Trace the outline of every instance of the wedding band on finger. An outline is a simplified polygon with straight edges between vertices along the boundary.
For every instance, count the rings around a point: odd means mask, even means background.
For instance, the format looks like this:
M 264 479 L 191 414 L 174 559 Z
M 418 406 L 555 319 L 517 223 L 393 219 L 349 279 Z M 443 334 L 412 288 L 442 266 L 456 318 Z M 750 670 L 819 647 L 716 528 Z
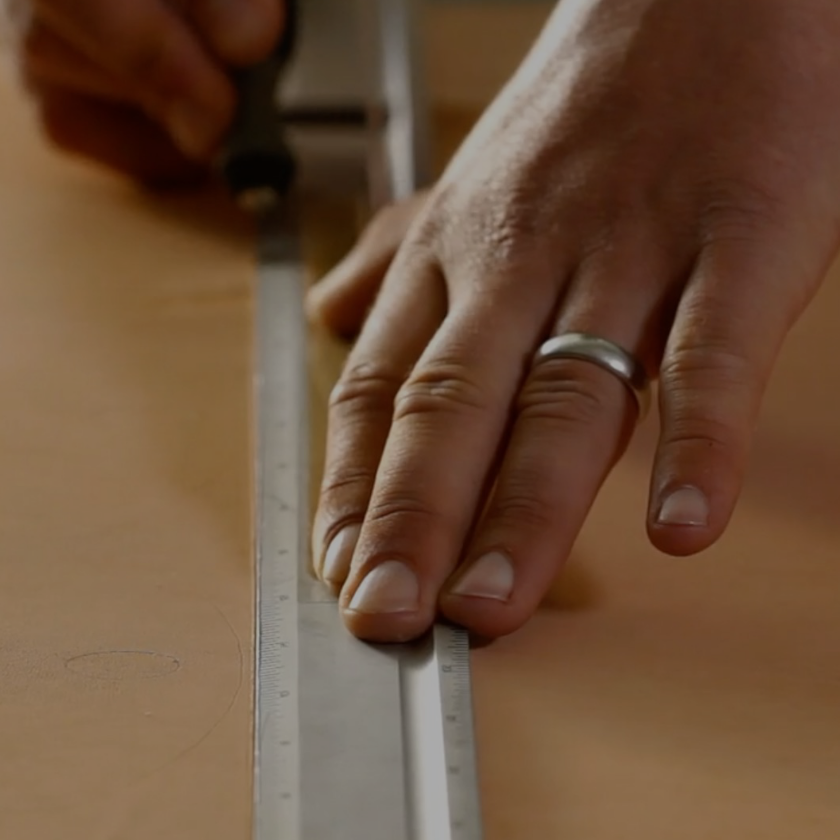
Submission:
M 615 375 L 633 395 L 638 409 L 638 422 L 642 421 L 649 411 L 651 399 L 649 378 L 640 362 L 622 348 L 610 341 L 599 337 L 583 333 L 570 332 L 549 339 L 543 343 L 537 351 L 534 358 L 534 366 L 555 359 L 573 358 L 595 364 Z

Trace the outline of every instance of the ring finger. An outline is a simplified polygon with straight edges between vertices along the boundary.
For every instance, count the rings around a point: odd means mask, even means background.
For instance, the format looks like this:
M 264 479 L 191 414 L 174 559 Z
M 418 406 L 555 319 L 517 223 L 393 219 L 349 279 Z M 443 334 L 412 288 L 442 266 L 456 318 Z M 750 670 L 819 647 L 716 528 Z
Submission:
M 466 561 L 449 582 L 441 598 L 441 611 L 450 619 L 488 637 L 502 636 L 520 627 L 536 609 L 573 544 L 601 484 L 628 444 L 638 411 L 630 390 L 616 375 L 589 361 L 569 358 L 548 358 L 534 365 L 519 397 L 515 424 L 488 509 L 466 554 Z M 649 374 L 657 369 L 672 302 L 667 291 L 681 284 L 674 276 L 673 261 L 640 238 L 632 250 L 622 248 L 600 260 L 593 258 L 579 269 L 562 304 L 552 334 L 580 332 L 606 339 L 636 358 Z

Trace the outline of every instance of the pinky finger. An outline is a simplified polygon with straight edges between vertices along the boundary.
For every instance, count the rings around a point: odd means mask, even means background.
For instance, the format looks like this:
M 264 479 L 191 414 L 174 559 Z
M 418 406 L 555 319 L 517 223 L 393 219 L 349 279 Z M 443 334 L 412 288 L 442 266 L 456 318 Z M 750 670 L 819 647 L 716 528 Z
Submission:
M 672 555 L 689 555 L 707 548 L 723 534 L 735 507 L 745 475 L 752 435 L 772 366 L 791 321 L 791 303 L 781 292 L 791 284 L 768 282 L 767 258 L 718 253 L 704 255 L 683 295 L 664 355 L 660 376 L 661 431 L 652 480 L 648 531 L 654 546 Z M 755 289 L 764 290 L 765 295 L 755 295 Z

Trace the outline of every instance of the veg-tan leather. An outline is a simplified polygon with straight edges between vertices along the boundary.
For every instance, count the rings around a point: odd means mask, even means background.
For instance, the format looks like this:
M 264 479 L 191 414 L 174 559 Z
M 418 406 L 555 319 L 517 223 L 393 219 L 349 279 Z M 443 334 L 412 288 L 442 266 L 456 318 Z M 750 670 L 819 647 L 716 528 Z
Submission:
M 252 241 L 246 222 L 217 195 L 150 197 L 115 178 L 49 153 L 40 142 L 25 108 L 3 83 L 0 168 L 0 839 L 14 840 L 248 840 L 250 829 L 252 567 L 250 553 L 250 408 Z M 674 559 L 659 555 L 646 542 L 643 519 L 655 421 L 647 423 L 598 500 L 570 563 L 540 613 L 522 632 L 474 653 L 480 762 L 488 840 L 838 840 L 840 827 L 840 355 L 837 350 L 840 289 L 836 275 L 791 335 L 770 387 L 742 502 L 724 540 L 700 558 Z M 338 206 L 317 208 L 307 226 L 307 253 L 314 277 L 328 267 L 352 239 L 351 213 Z M 340 363 L 344 347 L 321 334 L 312 336 L 315 467 L 320 463 L 324 400 Z

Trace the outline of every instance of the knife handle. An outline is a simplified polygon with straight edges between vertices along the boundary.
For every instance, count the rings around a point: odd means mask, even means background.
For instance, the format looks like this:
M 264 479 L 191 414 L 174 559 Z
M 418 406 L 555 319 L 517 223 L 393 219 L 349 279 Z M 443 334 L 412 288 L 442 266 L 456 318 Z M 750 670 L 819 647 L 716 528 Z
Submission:
M 284 0 L 286 8 L 284 31 L 272 54 L 263 61 L 235 73 L 234 80 L 237 90 L 237 109 L 220 157 L 221 173 L 234 197 L 244 203 L 250 203 L 251 197 L 266 194 L 283 195 L 289 190 L 295 174 L 295 160 L 284 138 L 276 99 L 279 82 L 293 52 L 298 33 L 298 0 Z

